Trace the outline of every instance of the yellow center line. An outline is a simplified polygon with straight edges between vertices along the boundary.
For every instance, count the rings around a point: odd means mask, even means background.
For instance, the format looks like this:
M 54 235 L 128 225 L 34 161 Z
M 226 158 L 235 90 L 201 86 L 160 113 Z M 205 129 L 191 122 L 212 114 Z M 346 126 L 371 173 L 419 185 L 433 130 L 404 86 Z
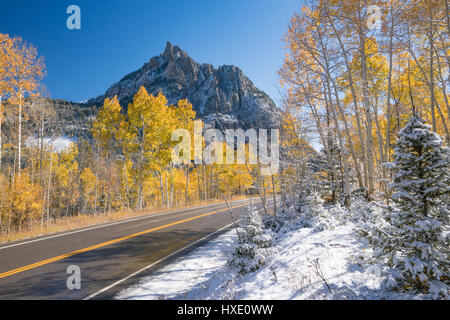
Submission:
M 32 269 L 51 263 L 57 261 L 100 248 L 146 234 L 173 226 L 191 221 L 212 215 L 229 210 L 227 209 L 222 209 L 182 220 L 171 223 L 150 229 L 126 236 L 122 237 L 95 245 L 68 253 L 52 258 L 38 262 L 22 267 L 5 272 L 0 274 L 0 279 L 16 274 Z M 245 206 L 246 205 L 232 206 L 231 209 Z

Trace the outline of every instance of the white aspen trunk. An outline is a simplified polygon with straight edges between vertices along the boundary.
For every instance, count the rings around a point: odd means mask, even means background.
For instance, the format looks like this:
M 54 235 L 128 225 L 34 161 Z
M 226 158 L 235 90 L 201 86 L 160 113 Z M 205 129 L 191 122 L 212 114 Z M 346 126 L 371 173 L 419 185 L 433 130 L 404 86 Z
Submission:
M 276 194 L 275 181 L 273 173 L 272 174 L 271 176 L 272 184 L 273 199 L 274 203 L 274 214 L 275 216 L 277 211 Z
M 49 225 L 50 215 L 50 197 L 51 183 L 52 171 L 52 167 L 53 151 L 51 147 L 50 153 L 50 157 L 49 172 L 48 179 L 47 198 L 47 226 Z
M 125 177 L 126 196 L 126 198 L 127 211 L 130 210 L 130 206 L 129 195 L 130 195 L 129 188 L 128 175 L 126 167 L 126 163 L 124 159 L 123 165 L 123 169 Z
M 331 109 L 334 122 L 336 128 L 336 132 L 340 146 L 341 151 L 343 159 L 344 159 L 343 163 L 344 177 L 344 202 L 346 207 L 350 207 L 350 195 L 349 180 L 350 182 L 349 169 L 345 149 L 345 147 L 338 120 L 336 111 L 332 101 L 331 91 L 329 81 L 327 78 L 327 85 L 330 109 Z M 326 91 L 325 94 L 326 96 Z
M 449 9 L 449 3 L 448 1 L 444 1 L 446 6 L 446 19 L 447 29 L 447 33 L 450 34 L 450 26 Z
M 372 124 L 372 119 L 369 95 L 368 83 L 367 68 L 367 59 L 365 47 L 365 37 L 363 33 L 362 26 L 361 24 L 363 23 L 361 16 L 361 12 L 362 11 L 358 10 L 358 16 L 360 24 L 358 27 L 360 56 L 361 68 L 361 74 L 363 82 L 363 99 L 366 118 L 367 125 L 366 129 L 367 149 L 368 175 L 368 192 L 369 198 L 374 192 L 374 172 L 373 149 Z
M 170 186 L 170 206 L 173 206 L 174 202 L 174 177 L 173 168 L 171 165 L 170 172 L 170 182 L 169 180 Z
M 420 64 L 414 52 L 413 48 L 409 42 L 408 44 L 409 52 L 413 58 L 417 66 L 421 72 L 425 80 L 425 81 L 430 89 L 430 92 L 433 91 L 432 88 L 434 88 L 434 85 L 432 85 L 427 73 Z M 447 136 L 447 140 L 448 144 L 450 142 L 449 131 L 446 123 L 445 118 L 439 105 L 436 99 L 432 99 L 434 102 L 440 116 L 442 120 L 445 132 Z M 412 96 L 410 91 L 410 96 L 412 103 Z
M 208 198 L 207 188 L 206 177 L 206 166 L 205 164 L 202 168 L 203 181 L 204 195 L 205 199 L 203 200 L 207 200 Z
M 112 169 L 113 165 L 112 163 L 111 156 L 108 156 L 108 160 L 107 158 L 108 164 L 108 201 L 108 214 L 111 214 L 112 206 L 112 198 L 111 191 L 113 183 L 112 182 Z
M 203 200 L 204 196 L 202 194 L 201 182 L 200 177 L 200 169 L 199 171 L 200 167 L 198 165 L 197 167 L 197 171 L 196 169 L 197 175 L 197 180 L 199 196 L 199 200 Z
M 213 165 L 211 165 L 210 169 L 211 169 L 210 173 L 210 177 L 209 181 L 210 179 L 209 190 L 209 197 L 212 198 L 213 198 Z
M 8 236 L 11 230 L 11 220 L 12 216 L 13 198 L 13 193 L 10 198 L 11 200 L 11 202 L 9 208 L 8 222 L 7 231 Z M 15 183 L 15 170 L 14 168 L 12 175 L 12 185 L 14 191 Z
M 336 104 L 338 107 L 339 113 L 343 119 L 345 133 L 346 133 L 351 155 L 354 161 L 355 166 L 355 170 L 357 175 L 359 186 L 362 187 L 363 185 L 362 177 L 360 171 L 359 166 L 356 155 L 352 139 L 351 138 L 351 134 L 348 125 L 346 117 L 343 111 L 340 103 L 336 85 L 334 81 L 331 77 L 332 76 L 328 74 L 329 78 L 333 82 L 333 86 L 336 100 Z
M 355 116 L 361 147 L 361 158 L 363 166 L 364 176 L 364 182 L 362 185 L 360 182 L 360 187 L 367 186 L 368 184 L 368 166 L 366 156 L 366 148 L 364 140 L 364 136 L 362 132 L 362 128 L 359 109 L 358 104 L 356 91 L 354 83 L 353 78 L 352 72 L 348 57 L 347 52 L 340 36 L 340 33 L 336 29 L 332 19 L 327 10 L 327 16 L 330 23 L 332 27 L 341 49 L 344 60 L 346 66 L 349 83 L 350 89 L 351 91 Z
M 42 171 L 43 163 L 44 142 L 44 126 L 45 122 L 44 117 L 41 113 L 41 117 L 40 134 L 40 146 L 39 144 L 40 154 L 39 165 L 40 167 L 39 172 L 40 180 L 42 181 L 44 180 Z
M 97 179 L 97 175 L 95 175 L 95 179 L 94 192 L 94 215 L 98 214 L 97 213 L 97 204 L 98 190 L 97 192 L 98 186 Z
M 20 184 L 21 168 L 21 148 L 22 128 L 22 88 L 20 88 L 19 99 L 19 108 L 18 134 L 18 180 Z
M 381 133 L 381 130 L 378 118 L 378 103 L 377 101 L 374 105 L 374 109 L 375 121 L 377 133 L 378 144 L 379 152 L 379 159 L 380 163 L 384 163 L 386 162 L 384 158 L 384 150 L 383 141 Z M 382 172 L 384 172 L 383 169 Z
M 169 177 L 165 177 L 164 182 L 165 180 L 165 188 L 166 196 L 167 208 L 171 209 L 170 208 L 170 200 L 169 196 L 168 183 Z
M 336 132 L 340 146 L 340 148 L 343 158 L 344 158 L 343 165 L 344 174 L 345 178 L 343 182 L 344 186 L 344 202 L 346 207 L 350 207 L 350 191 L 349 184 L 350 180 L 349 169 L 346 155 L 345 146 L 341 132 L 337 115 L 337 112 L 334 106 L 332 98 L 332 92 L 330 82 L 332 80 L 328 58 L 327 49 L 324 44 L 322 40 L 322 36 L 320 30 L 320 26 L 316 26 L 319 36 L 321 49 L 324 56 L 324 68 L 326 81 L 324 85 L 326 85 L 324 96 L 326 101 L 328 95 L 329 105 L 332 112 L 332 116 L 335 124 Z M 336 94 L 336 103 L 340 110 L 339 98 Z M 336 86 L 333 86 L 335 90 L 336 90 Z M 351 138 L 349 142 L 351 144 Z M 357 161 L 355 164 L 357 165 Z
M 435 113 L 435 103 L 434 80 L 434 61 L 433 38 L 433 23 L 432 18 L 433 20 L 432 6 L 430 2 L 429 9 L 429 33 L 428 35 L 430 55 L 429 61 L 430 65 L 430 88 L 431 106 L 432 128 L 433 132 L 437 132 L 437 129 Z
M 393 46 L 394 24 L 394 13 L 392 0 L 391 0 L 390 5 L 391 22 L 390 26 L 389 41 L 389 63 L 388 80 L 387 105 L 386 120 L 387 122 L 385 135 L 386 139 L 385 146 L 385 159 L 388 163 L 390 160 L 390 137 L 391 115 L 391 102 L 392 80 L 393 58 Z
M 186 181 L 185 198 L 185 202 L 188 203 L 189 203 L 189 167 L 186 165 L 185 169 L 186 173 Z
M 450 106 L 447 94 L 446 83 L 447 85 L 446 78 L 445 80 L 442 71 L 442 65 L 440 60 L 438 57 L 437 61 L 438 69 L 438 74 L 442 85 L 440 88 L 442 92 L 446 106 L 447 110 L 447 119 L 450 119 Z
M 162 207 L 164 207 L 166 204 L 165 200 L 165 196 L 163 180 L 162 173 L 159 173 L 160 181 L 161 200 Z
M 0 94 L 0 172 L 2 168 L 2 130 L 3 112 L 2 97 Z

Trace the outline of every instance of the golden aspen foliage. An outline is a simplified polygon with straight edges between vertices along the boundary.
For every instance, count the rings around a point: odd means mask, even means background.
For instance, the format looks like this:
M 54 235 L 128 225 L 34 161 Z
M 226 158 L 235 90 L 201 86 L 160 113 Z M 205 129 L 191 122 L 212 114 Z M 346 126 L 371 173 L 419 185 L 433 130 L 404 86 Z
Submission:
M 121 108 L 117 96 L 111 99 L 105 99 L 104 104 L 102 108 L 97 115 L 96 119 L 93 123 L 92 133 L 94 138 L 100 146 L 106 153 L 116 151 L 116 149 L 120 147 L 121 135 L 125 128 L 124 117 L 121 112 Z
M 85 168 L 80 175 L 81 192 L 82 192 L 85 207 L 88 211 L 93 208 L 94 203 L 95 199 L 95 194 L 97 182 L 97 178 L 90 168 Z
M 54 199 L 57 203 L 64 204 L 62 208 L 66 207 L 66 214 L 70 213 L 76 207 L 79 191 L 79 181 L 78 164 L 77 160 L 78 150 L 77 146 L 73 145 L 68 150 L 64 150 L 58 155 L 54 156 L 55 161 L 54 165 L 55 185 L 56 192 L 54 194 Z
M 25 227 L 29 227 L 32 221 L 37 220 L 41 212 L 42 204 L 42 192 L 40 186 L 32 183 L 31 182 L 28 175 L 23 175 L 20 181 L 17 176 L 14 180 L 14 184 L 11 184 L 6 191 L 9 199 L 6 200 L 11 210 L 5 212 L 7 221 L 8 229 L 13 228 L 17 228 L 17 231 L 21 231 Z

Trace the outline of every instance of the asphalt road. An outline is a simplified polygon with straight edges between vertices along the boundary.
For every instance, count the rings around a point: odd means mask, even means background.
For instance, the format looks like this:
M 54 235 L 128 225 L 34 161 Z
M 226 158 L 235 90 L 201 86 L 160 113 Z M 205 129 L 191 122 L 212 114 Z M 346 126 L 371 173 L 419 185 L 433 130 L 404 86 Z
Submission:
M 0 245 L 0 299 L 30 299 L 34 300 L 47 299 L 63 300 L 68 299 L 110 299 L 120 290 L 135 283 L 142 277 L 150 274 L 161 267 L 205 242 L 233 222 L 224 202 L 219 204 L 150 215 L 49 236 L 4 245 Z M 81 273 L 81 290 L 68 290 L 67 279 L 72 275 L 67 273 L 68 266 L 79 266 Z M 238 219 L 248 201 L 234 201 L 232 205 L 234 218 Z

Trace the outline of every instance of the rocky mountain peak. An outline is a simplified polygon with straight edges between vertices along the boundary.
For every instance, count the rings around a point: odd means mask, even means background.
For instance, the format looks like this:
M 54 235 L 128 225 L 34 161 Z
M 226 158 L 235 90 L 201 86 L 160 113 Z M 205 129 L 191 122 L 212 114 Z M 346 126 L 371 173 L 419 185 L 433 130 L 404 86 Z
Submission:
M 183 55 L 183 56 L 187 56 L 187 53 L 179 48 L 178 46 L 173 46 L 169 41 L 166 43 L 166 47 L 162 56 L 165 61 L 169 61 L 170 59 L 174 59 L 178 58 Z
M 271 128 L 278 127 L 280 118 L 278 109 L 268 95 L 256 88 L 238 67 L 226 65 L 216 68 L 209 64 L 198 64 L 182 49 L 167 42 L 164 52 L 158 56 L 154 57 L 140 69 L 126 76 L 108 89 L 104 95 L 87 102 L 93 104 L 102 104 L 105 98 L 117 95 L 122 106 L 126 107 L 140 87 L 144 86 L 150 94 L 161 92 L 165 94 L 170 104 L 176 104 L 178 100 L 187 98 L 193 105 L 198 117 L 201 118 L 211 126 L 222 128 Z
M 163 54 L 164 58 L 165 57 L 169 54 L 173 52 L 173 46 L 170 41 L 167 41 L 165 50 Z

